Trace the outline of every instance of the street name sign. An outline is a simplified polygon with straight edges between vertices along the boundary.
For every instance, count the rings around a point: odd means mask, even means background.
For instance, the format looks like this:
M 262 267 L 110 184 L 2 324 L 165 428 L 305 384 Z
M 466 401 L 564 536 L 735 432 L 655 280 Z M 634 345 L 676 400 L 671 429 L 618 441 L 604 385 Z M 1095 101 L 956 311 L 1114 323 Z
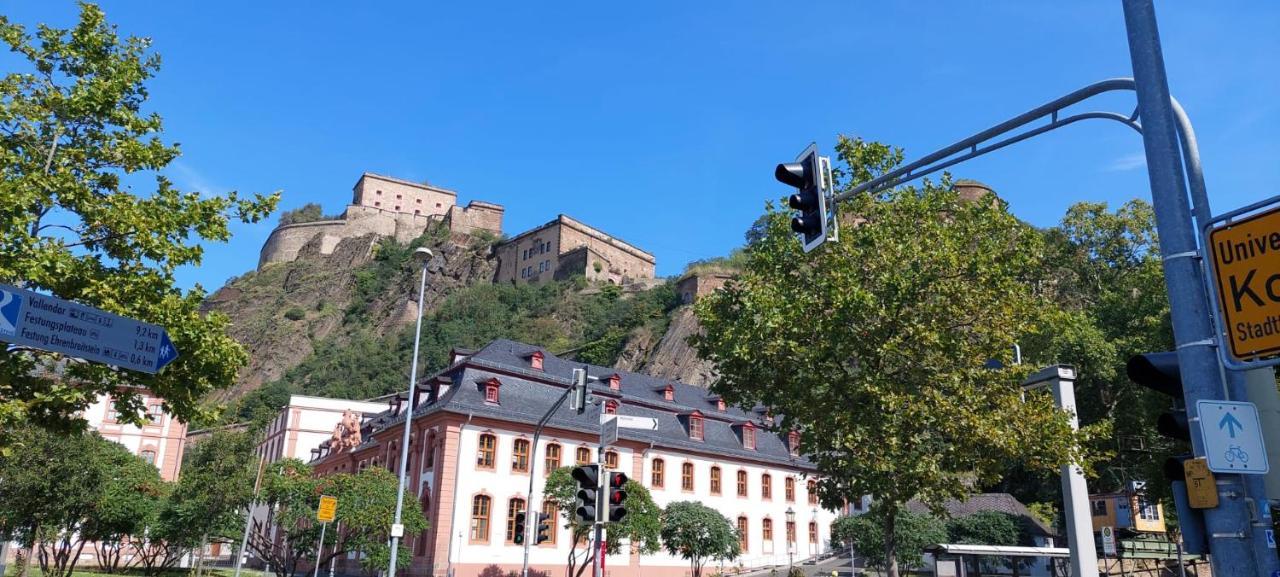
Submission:
M 15 345 L 48 351 L 141 372 L 154 374 L 179 356 L 164 327 L 117 315 L 95 308 L 35 292 L 0 284 L 0 340 Z
M 623 428 L 649 430 L 656 430 L 658 424 L 656 418 L 621 415 L 601 414 L 601 425 L 610 420 L 616 420 L 618 428 Z
M 322 523 L 328 523 L 333 522 L 336 516 L 337 498 L 330 496 L 321 496 L 319 506 L 317 512 L 317 520 Z
M 1264 474 L 1270 471 L 1256 406 L 1251 403 L 1201 400 L 1196 403 L 1207 464 L 1210 471 L 1223 473 Z
M 615 415 L 608 415 L 615 417 L 605 420 L 602 424 L 601 428 L 600 445 L 605 446 L 615 443 L 618 439 L 618 431 L 619 425 L 618 420 Z
M 1226 337 L 1226 346 L 1222 347 L 1225 360 L 1235 367 L 1280 357 L 1280 205 L 1264 211 L 1209 229 L 1206 236 L 1211 255 L 1212 281 L 1215 285 L 1220 314 L 1219 329 Z
M 1194 458 L 1183 462 L 1189 504 L 1192 508 L 1203 509 L 1216 508 L 1219 504 L 1216 482 L 1213 474 L 1209 469 L 1205 458 Z

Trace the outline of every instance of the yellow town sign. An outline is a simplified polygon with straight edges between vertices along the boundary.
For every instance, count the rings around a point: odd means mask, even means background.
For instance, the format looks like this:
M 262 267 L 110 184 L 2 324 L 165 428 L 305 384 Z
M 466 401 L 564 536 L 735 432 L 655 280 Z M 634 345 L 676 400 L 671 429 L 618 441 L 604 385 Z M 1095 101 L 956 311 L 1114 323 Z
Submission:
M 1222 315 L 1222 326 L 1226 333 L 1229 353 L 1238 361 L 1262 360 L 1280 355 L 1280 208 L 1276 208 L 1212 230 L 1209 235 L 1217 293 Z

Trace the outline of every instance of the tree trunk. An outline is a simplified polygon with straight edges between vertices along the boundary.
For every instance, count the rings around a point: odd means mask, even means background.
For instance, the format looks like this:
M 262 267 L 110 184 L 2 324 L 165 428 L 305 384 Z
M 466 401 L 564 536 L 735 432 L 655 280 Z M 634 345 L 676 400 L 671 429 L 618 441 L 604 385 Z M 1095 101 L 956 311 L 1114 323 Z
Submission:
M 17 577 L 28 577 L 28 569 L 31 559 L 35 555 L 36 543 L 40 530 L 40 526 L 36 525 L 31 535 L 31 540 L 24 554 L 20 552 L 17 562 L 18 568 L 18 572 Z
M 896 506 L 886 506 L 884 525 L 884 544 L 886 577 L 899 577 L 899 571 L 897 557 L 896 520 L 898 509 Z

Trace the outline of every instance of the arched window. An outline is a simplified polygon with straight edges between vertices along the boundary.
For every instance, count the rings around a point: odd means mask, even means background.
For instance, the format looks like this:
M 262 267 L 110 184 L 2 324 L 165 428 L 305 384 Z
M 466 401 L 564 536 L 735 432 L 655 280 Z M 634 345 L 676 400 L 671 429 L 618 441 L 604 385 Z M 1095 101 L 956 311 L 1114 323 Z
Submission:
M 817 491 L 817 483 L 813 480 L 809 480 L 806 485 L 806 488 L 808 496 L 808 503 L 811 505 L 818 505 L 819 501 Z
M 651 486 L 654 488 L 664 488 L 664 480 L 665 464 L 662 459 L 653 459 L 651 466 Z
M 681 482 L 682 490 L 687 491 L 694 491 L 694 468 L 693 464 L 689 462 L 682 463 L 681 474 Z
M 737 528 L 741 553 L 746 553 L 749 549 L 749 542 L 748 533 L 749 529 L 748 520 L 745 516 L 739 516 L 737 519 Z
M 773 529 L 772 520 L 768 518 L 764 518 L 762 522 L 762 537 L 764 541 L 769 542 L 773 540 Z
M 790 503 L 795 501 L 795 482 L 794 478 L 789 476 L 784 479 L 784 494 L 786 501 Z
M 606 468 L 613 469 L 617 469 L 619 462 L 619 457 L 617 452 L 611 450 L 606 452 L 605 459 L 605 464 Z
M 717 465 L 710 468 L 710 490 L 712 495 L 721 495 L 721 469 Z
M 513 445 L 512 472 L 523 472 L 527 473 L 529 470 L 529 456 L 530 442 L 526 439 L 516 439 Z
M 516 515 L 524 512 L 526 505 L 524 500 L 518 497 L 509 499 L 508 506 L 506 528 L 506 535 L 505 539 L 507 543 L 514 543 L 516 534 Z
M 786 536 L 788 544 L 793 545 L 796 543 L 796 526 L 794 521 L 786 521 Z
M 560 467 L 561 459 L 561 445 L 554 443 L 549 443 L 546 448 L 546 454 L 545 461 L 546 469 L 545 474 L 549 475 L 553 471 Z
M 756 446 L 755 426 L 749 422 L 743 425 L 741 430 L 742 436 L 743 448 L 750 450 L 755 450 Z
M 809 542 L 811 546 L 818 543 L 818 526 L 815 520 L 809 523 L 808 536 Z
M 496 435 L 487 433 L 479 435 L 477 461 L 476 460 L 477 468 L 493 469 L 495 464 L 496 442 Z
M 771 477 L 768 473 L 761 476 L 761 498 L 767 500 L 771 499 Z
M 149 449 L 141 451 L 140 456 L 146 463 L 154 465 L 156 458 L 157 454 L 155 450 Z
M 470 540 L 473 542 L 489 542 L 489 526 L 491 506 L 491 498 L 485 495 L 477 495 L 473 498 L 470 531 Z
M 426 470 L 431 470 L 434 466 L 434 462 L 436 438 L 435 434 L 433 433 L 428 436 L 426 444 L 424 448 L 425 454 L 423 463 Z
M 591 453 L 589 447 L 577 447 L 575 454 L 575 460 L 577 465 L 585 465 L 591 463 Z
M 737 472 L 737 493 L 739 497 L 748 497 L 748 480 L 747 473 L 741 470 Z
M 704 440 L 704 435 L 703 418 L 699 415 L 695 414 L 689 416 L 689 435 L 692 440 Z
M 613 400 L 607 400 L 604 405 L 604 414 L 617 414 L 618 402 Z

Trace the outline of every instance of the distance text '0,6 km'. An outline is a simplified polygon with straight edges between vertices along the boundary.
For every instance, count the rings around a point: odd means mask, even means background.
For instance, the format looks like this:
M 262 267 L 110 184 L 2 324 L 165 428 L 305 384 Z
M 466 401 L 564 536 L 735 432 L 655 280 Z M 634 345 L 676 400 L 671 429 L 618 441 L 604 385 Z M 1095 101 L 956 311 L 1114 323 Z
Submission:
M 1280 206 L 1270 210 L 1212 230 L 1209 235 L 1217 291 L 1222 314 L 1222 327 L 1226 333 L 1230 354 L 1238 361 L 1259 360 L 1280 356 Z

